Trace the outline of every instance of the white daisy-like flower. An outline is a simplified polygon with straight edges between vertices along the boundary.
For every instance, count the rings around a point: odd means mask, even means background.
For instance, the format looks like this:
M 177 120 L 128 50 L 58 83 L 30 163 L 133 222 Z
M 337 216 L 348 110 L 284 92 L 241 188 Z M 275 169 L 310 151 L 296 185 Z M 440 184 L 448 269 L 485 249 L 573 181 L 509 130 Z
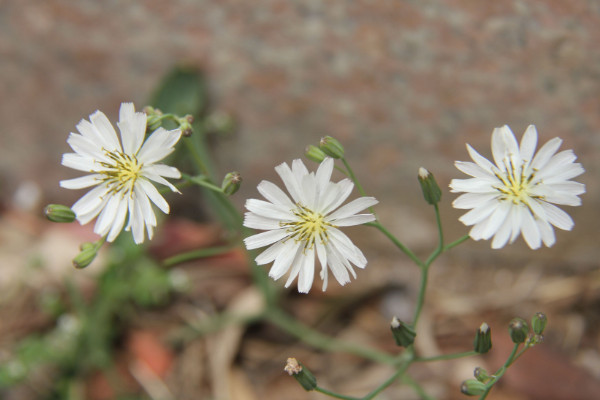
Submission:
M 104 113 L 97 111 L 90 115 L 90 120 L 81 120 L 77 127 L 80 134 L 71 133 L 67 141 L 74 153 L 63 154 L 62 164 L 70 168 L 91 173 L 82 177 L 61 181 L 60 186 L 70 189 L 78 189 L 96 186 L 71 206 L 80 224 L 85 224 L 98 217 L 93 231 L 111 243 L 123 229 L 127 218 L 126 230 L 131 230 L 136 244 L 142 243 L 145 237 L 144 227 L 150 240 L 157 222 L 151 203 L 155 204 L 163 213 L 169 213 L 169 205 L 151 181 L 166 185 L 173 191 L 179 191 L 164 178 L 180 178 L 181 174 L 176 168 L 157 163 L 172 152 L 181 135 L 180 129 L 168 131 L 159 127 L 144 143 L 147 117 L 145 113 L 135 112 L 133 103 L 121 103 L 118 126 L 120 133 L 120 142 L 112 125 Z
M 585 193 L 585 185 L 570 180 L 585 172 L 581 164 L 575 163 L 576 157 L 572 150 L 567 150 L 556 153 L 562 142 L 561 138 L 554 138 L 542 146 L 536 154 L 537 132 L 534 125 L 530 125 L 525 132 L 519 144 L 509 127 L 505 126 L 493 130 L 491 147 L 495 165 L 489 161 L 467 144 L 467 149 L 474 162 L 457 161 L 455 165 L 461 171 L 473 177 L 469 179 L 453 179 L 449 185 L 453 192 L 465 192 L 452 203 L 455 208 L 471 210 L 459 219 L 467 226 L 473 226 L 468 234 L 475 240 L 494 238 L 491 244 L 492 248 L 502 248 L 508 242 L 512 242 L 522 233 L 525 241 L 531 249 L 540 248 L 542 241 L 548 248 L 556 242 L 553 226 L 565 230 L 571 230 L 574 224 L 570 216 L 553 204 L 572 206 L 581 205 L 581 200 L 578 196 Z
M 352 264 L 359 268 L 365 268 L 367 261 L 363 254 L 339 228 L 367 223 L 376 220 L 373 214 L 356 214 L 378 203 L 374 197 L 360 197 L 340 207 L 350 194 L 354 186 L 351 180 L 344 179 L 336 183 L 330 181 L 335 160 L 327 157 L 319 166 L 316 172 L 309 172 L 301 160 L 294 160 L 291 169 L 286 162 L 275 168 L 291 197 L 270 181 L 261 181 L 257 188 L 267 201 L 252 199 L 247 200 L 244 226 L 267 231 L 248 237 L 244 241 L 248 249 L 253 249 L 270 246 L 255 259 L 258 265 L 273 263 L 268 275 L 276 280 L 292 269 L 285 285 L 287 288 L 298 276 L 298 292 L 308 293 L 313 283 L 315 266 L 315 255 L 321 266 L 320 276 L 323 281 L 323 291 L 327 288 L 329 268 L 341 286 L 350 282 L 350 275 L 357 278 Z

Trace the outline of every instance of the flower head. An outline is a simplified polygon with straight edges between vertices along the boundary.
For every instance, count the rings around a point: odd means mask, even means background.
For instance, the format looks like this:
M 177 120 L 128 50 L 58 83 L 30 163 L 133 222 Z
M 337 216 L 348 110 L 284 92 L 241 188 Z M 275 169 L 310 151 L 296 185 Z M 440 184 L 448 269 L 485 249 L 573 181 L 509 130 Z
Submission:
M 459 218 L 466 226 L 472 226 L 469 235 L 476 240 L 493 238 L 492 248 L 501 248 L 508 242 L 512 242 L 522 233 L 524 239 L 531 249 L 540 248 L 542 241 L 548 248 L 555 243 L 555 235 L 552 226 L 565 230 L 571 230 L 574 224 L 570 216 L 553 204 L 573 206 L 581 205 L 581 199 L 577 196 L 585 192 L 585 185 L 570 180 L 585 172 L 581 164 L 575 163 L 576 157 L 571 149 L 556 153 L 562 142 L 560 138 L 551 139 L 535 153 L 537 141 L 537 132 L 534 126 L 530 125 L 525 132 L 519 144 L 509 127 L 505 126 L 495 129 L 492 135 L 492 152 L 495 166 L 467 144 L 467 149 L 474 162 L 464 162 L 458 161 L 454 164 L 461 171 L 473 177 L 468 179 L 453 179 L 449 185 L 453 192 L 465 192 L 452 203 L 455 208 L 471 210 Z
M 160 128 L 153 132 L 144 143 L 147 118 L 145 113 L 135 112 L 133 103 L 121 103 L 118 126 L 120 133 L 120 142 L 111 123 L 103 112 L 97 111 L 90 115 L 90 121 L 83 120 L 76 126 L 80 134 L 71 133 L 67 141 L 74 153 L 63 154 L 62 164 L 71 168 L 91 173 L 78 178 L 60 181 L 61 187 L 72 189 L 94 187 L 71 207 L 81 225 L 85 224 L 98 217 L 93 231 L 101 236 L 106 236 L 109 242 L 113 241 L 124 227 L 127 218 L 126 230 L 131 230 L 135 242 L 139 244 L 144 241 L 144 227 L 150 240 L 157 222 L 151 202 L 165 213 L 169 213 L 169 205 L 161 195 L 151 181 L 166 185 L 173 191 L 179 191 L 164 178 L 180 178 L 181 174 L 176 168 L 157 163 L 172 152 L 181 135 L 180 129 L 170 131 Z
M 248 250 L 268 246 L 256 259 L 258 266 L 274 262 L 268 275 L 277 280 L 291 269 L 290 274 L 285 286 L 288 287 L 298 276 L 298 292 L 308 293 L 314 280 L 315 256 L 319 260 L 321 267 L 320 275 L 323 281 L 323 291 L 327 286 L 329 268 L 341 286 L 348 283 L 351 275 L 356 278 L 352 264 L 360 268 L 365 268 L 367 261 L 363 254 L 339 228 L 347 226 L 357 225 L 376 220 L 372 214 L 356 214 L 378 202 L 374 197 L 360 197 L 340 207 L 350 194 L 354 185 L 348 178 L 336 183 L 330 181 L 334 163 L 334 159 L 326 158 L 320 165 L 315 173 L 309 172 L 301 160 L 294 160 L 291 169 L 286 162 L 275 167 L 292 199 L 273 183 L 263 180 L 257 188 L 267 201 L 250 199 L 246 202 L 247 211 L 244 221 L 244 226 L 267 231 L 246 238 L 245 243 Z

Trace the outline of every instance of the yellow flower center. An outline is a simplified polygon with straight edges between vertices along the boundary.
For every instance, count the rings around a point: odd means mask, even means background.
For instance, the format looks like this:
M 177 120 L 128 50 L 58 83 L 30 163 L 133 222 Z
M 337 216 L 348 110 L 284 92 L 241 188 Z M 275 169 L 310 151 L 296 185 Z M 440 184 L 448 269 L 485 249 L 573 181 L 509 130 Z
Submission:
M 525 205 L 529 205 L 529 199 L 538 197 L 530 194 L 531 185 L 530 184 L 535 175 L 535 171 L 528 175 L 524 175 L 524 168 L 515 166 L 511 158 L 507 157 L 504 161 L 506 168 L 506 172 L 496 172 L 495 174 L 502 182 L 504 186 L 495 188 L 503 194 L 502 200 L 511 200 L 516 205 L 521 203 Z
M 135 156 L 125 154 L 117 151 L 106 152 L 108 157 L 114 162 L 101 162 L 100 164 L 107 169 L 99 172 L 104 175 L 103 180 L 107 185 L 111 185 L 111 191 L 119 192 L 125 189 L 125 192 L 131 194 L 136 180 L 140 177 L 143 164 L 139 162 Z
M 297 241 L 303 241 L 305 250 L 313 247 L 317 239 L 319 239 L 321 243 L 326 244 L 329 238 L 329 234 L 327 231 L 329 227 L 334 227 L 334 225 L 324 220 L 324 216 L 311 210 L 305 206 L 297 203 L 297 208 L 292 211 L 295 216 L 298 217 L 298 220 L 291 222 L 280 223 L 282 227 L 286 227 L 291 234 L 290 237 Z

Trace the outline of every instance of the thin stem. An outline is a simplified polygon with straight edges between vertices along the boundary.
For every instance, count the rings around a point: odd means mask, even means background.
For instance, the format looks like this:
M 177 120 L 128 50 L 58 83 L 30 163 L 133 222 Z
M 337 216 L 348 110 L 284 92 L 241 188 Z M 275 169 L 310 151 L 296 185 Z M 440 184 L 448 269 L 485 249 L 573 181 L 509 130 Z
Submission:
M 487 383 L 487 387 L 484 393 L 480 396 L 479 400 L 484 400 L 487 396 L 495 384 L 504 374 L 515 358 L 515 356 L 520 345 L 517 342 L 513 348 L 511 353 L 502 367 L 500 367 L 494 375 L 491 381 Z
M 374 227 L 381 231 L 387 238 L 391 240 L 394 244 L 398 248 L 410 258 L 414 262 L 420 267 L 424 267 L 424 263 L 409 249 L 402 243 L 391 233 L 377 220 L 377 221 L 366 223 L 365 225 Z
M 324 394 L 331 397 L 344 400 L 361 400 L 361 398 L 359 398 L 348 396 L 342 395 L 317 386 L 316 386 L 314 390 L 316 391 Z
M 412 326 L 416 328 L 422 309 L 424 302 L 426 290 L 428 279 L 428 274 L 429 266 L 421 266 L 421 278 L 418 297 L 415 309 L 414 317 Z
M 224 254 L 232 250 L 234 246 L 229 245 L 225 246 L 222 246 L 207 248 L 200 249 L 178 254 L 169 258 L 165 259 L 162 263 L 165 267 L 171 267 L 178 264 L 189 261 L 202 258 L 206 258 L 218 255 Z
M 370 400 L 372 399 L 393 383 L 406 372 L 411 363 L 411 360 L 406 360 L 391 377 L 386 380 L 382 384 L 367 395 L 362 398 L 362 400 Z
M 438 229 L 438 245 L 436 249 L 432 253 L 425 262 L 425 265 L 428 266 L 444 251 L 444 239 L 443 232 L 440 215 L 438 204 L 436 203 L 434 206 L 437 227 Z
M 456 359 L 470 356 L 477 355 L 478 353 L 472 350 L 472 351 L 463 352 L 459 353 L 455 353 L 442 355 L 431 357 L 419 357 L 415 358 L 414 362 L 430 362 L 448 360 Z
M 462 243 L 470 238 L 470 236 L 468 235 L 464 235 L 464 236 L 449 244 L 445 246 L 443 250 L 444 252 Z
M 362 196 L 367 196 L 367 195 L 365 191 L 348 163 L 345 158 L 340 158 L 343 163 L 347 171 L 347 174 L 354 183 L 356 185 L 357 189 Z M 371 213 L 376 216 L 376 214 L 372 206 L 368 208 Z
M 398 360 L 389 354 L 373 349 L 356 345 L 352 343 L 340 341 L 320 333 L 303 324 L 276 308 L 272 308 L 267 311 L 264 318 L 289 334 L 314 347 L 320 349 L 335 352 L 340 352 L 352 354 L 381 363 L 390 364 L 395 364 Z
M 422 386 L 416 381 L 409 376 L 407 375 L 406 375 L 402 377 L 402 382 L 412 387 L 415 392 L 423 399 L 428 400 L 434 400 L 434 398 L 428 395 L 427 394 Z
M 197 176 L 192 176 L 188 174 L 184 173 L 182 173 L 182 179 L 185 179 L 187 181 L 220 193 L 224 193 L 222 189 L 211 182 L 203 175 Z

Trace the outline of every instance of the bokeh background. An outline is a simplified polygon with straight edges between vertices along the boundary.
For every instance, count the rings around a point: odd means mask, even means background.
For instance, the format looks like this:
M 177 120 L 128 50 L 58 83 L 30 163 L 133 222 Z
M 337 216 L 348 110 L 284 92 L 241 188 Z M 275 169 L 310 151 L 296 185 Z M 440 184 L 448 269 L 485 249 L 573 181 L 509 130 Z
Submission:
M 445 337 L 460 337 L 470 347 L 471 333 L 484 317 L 498 321 L 498 335 L 513 315 L 527 317 L 540 308 L 554 314 L 555 330 L 549 336 L 546 356 L 555 361 L 528 364 L 528 372 L 556 365 L 562 373 L 571 372 L 596 391 L 600 376 L 599 333 L 600 278 L 598 274 L 600 146 L 600 1 L 574 1 L 384 1 L 239 1 L 58 1 L 0 1 L 0 172 L 2 285 L 33 285 L 28 267 L 32 258 L 46 259 L 59 274 L 72 273 L 67 258 L 55 255 L 70 233 L 56 232 L 38 219 L 42 205 L 50 202 L 71 204 L 81 194 L 59 189 L 57 181 L 76 175 L 60 165 L 61 155 L 69 150 L 65 140 L 78 122 L 99 108 L 115 121 L 121 101 L 134 101 L 139 109 L 150 99 L 161 79 L 175 67 L 196 68 L 206 78 L 211 107 L 234 115 L 237 131 L 217 141 L 213 150 L 221 174 L 233 170 L 241 171 L 245 184 L 233 199 L 241 209 L 245 198 L 256 195 L 255 185 L 262 179 L 277 180 L 273 166 L 302 156 L 305 147 L 330 134 L 345 145 L 348 157 L 368 192 L 379 198 L 378 215 L 402 240 L 424 254 L 435 244 L 435 225 L 430 208 L 422 201 L 415 174 L 421 165 L 432 171 L 443 188 L 460 173 L 453 167 L 454 160 L 467 160 L 466 142 L 488 156 L 492 128 L 508 124 L 519 138 L 529 124 L 536 124 L 540 144 L 558 135 L 565 141 L 561 149 L 573 148 L 587 172 L 577 180 L 588 185 L 581 207 L 567 209 L 576 222 L 572 232 L 558 232 L 555 247 L 532 252 L 520 242 L 500 251 L 490 251 L 488 242 L 467 243 L 443 258 L 433 275 L 428 317 L 430 348 Z M 351 287 L 360 292 L 392 280 L 397 288 L 370 305 L 386 319 L 411 301 L 417 281 L 409 263 L 381 238 L 356 228 L 353 236 L 364 248 L 371 265 Z M 313 398 L 281 377 L 259 379 L 244 369 L 244 362 L 230 362 L 251 378 L 247 398 L 281 398 L 272 382 L 289 390 L 285 398 Z M 530 399 L 571 398 L 544 381 L 550 388 L 548 394 L 515 373 L 494 398 Z M 431 390 L 441 398 L 453 398 L 452 386 L 469 377 L 471 364 L 462 369 L 434 368 L 436 379 L 430 379 Z M 447 238 L 457 238 L 466 232 L 450 204 L 454 196 L 446 191 L 441 205 Z M 342 390 L 359 375 L 381 377 L 382 372 L 361 364 L 345 379 L 334 373 L 331 382 Z M 569 389 L 589 400 L 587 389 Z M 8 335 L 5 352 L 19 334 Z M 288 355 L 282 352 L 269 361 L 276 363 Z M 370 384 L 357 381 L 358 392 Z M 369 321 L 370 315 L 352 322 Z

